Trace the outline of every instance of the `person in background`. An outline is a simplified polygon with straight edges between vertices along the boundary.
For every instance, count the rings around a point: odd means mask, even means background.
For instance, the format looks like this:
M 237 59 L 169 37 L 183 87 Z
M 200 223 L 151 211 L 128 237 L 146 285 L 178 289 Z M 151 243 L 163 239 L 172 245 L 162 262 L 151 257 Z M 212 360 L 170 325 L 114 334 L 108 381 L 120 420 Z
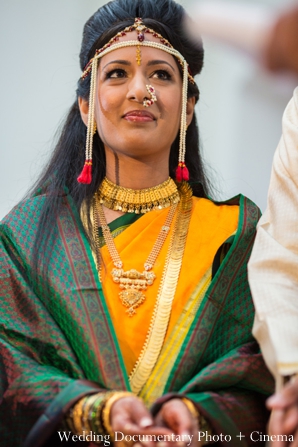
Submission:
M 275 377 L 277 394 L 269 399 L 268 406 L 272 411 L 269 427 L 270 434 L 296 434 L 298 440 L 298 303 L 297 299 L 298 287 L 298 159 L 298 87 L 284 113 L 282 137 L 274 157 L 272 172 L 268 196 L 268 204 L 265 212 L 259 222 L 256 239 L 248 268 L 249 274 L 249 281 L 256 309 L 256 313 L 253 333 L 260 345 L 267 365 Z M 280 441 L 273 444 L 279 446 L 287 446 L 287 442 Z
M 256 314 L 253 332 L 259 343 L 266 362 L 276 379 L 276 394 L 268 400 L 267 405 L 272 412 L 268 429 L 270 435 L 294 435 L 294 441 L 279 440 L 274 442 L 274 447 L 298 446 L 298 87 L 284 113 L 282 124 L 282 136 L 274 157 L 268 199 L 267 208 L 258 225 L 257 235 L 249 265 L 249 280 L 256 309 Z M 271 72 L 281 72 L 286 71 L 298 76 L 298 7 L 295 6 L 282 14 L 277 20 L 273 28 L 263 56 L 263 63 Z
M 268 69 L 274 72 L 284 71 L 288 71 L 298 76 L 298 7 L 296 6 L 286 11 L 278 17 L 272 29 L 268 43 L 265 49 L 263 62 Z

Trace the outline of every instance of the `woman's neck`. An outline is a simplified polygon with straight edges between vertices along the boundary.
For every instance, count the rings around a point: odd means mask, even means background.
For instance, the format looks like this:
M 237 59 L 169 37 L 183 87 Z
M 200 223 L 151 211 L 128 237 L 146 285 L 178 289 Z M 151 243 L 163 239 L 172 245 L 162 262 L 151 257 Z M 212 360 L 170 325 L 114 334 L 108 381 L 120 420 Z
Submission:
M 168 156 L 158 160 L 156 158 L 153 160 L 141 160 L 129 157 L 119 157 L 115 154 L 111 157 L 107 157 L 106 175 L 108 179 L 114 183 L 123 187 L 134 189 L 143 189 L 152 187 L 162 183 L 169 178 Z

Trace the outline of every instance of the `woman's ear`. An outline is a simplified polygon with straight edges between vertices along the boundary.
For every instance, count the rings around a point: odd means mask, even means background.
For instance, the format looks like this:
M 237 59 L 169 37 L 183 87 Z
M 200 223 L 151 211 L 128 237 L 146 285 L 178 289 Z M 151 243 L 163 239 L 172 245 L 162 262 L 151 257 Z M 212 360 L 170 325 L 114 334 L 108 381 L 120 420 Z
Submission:
M 82 120 L 87 127 L 88 124 L 88 118 L 89 106 L 89 102 L 83 98 L 81 97 L 78 98 L 78 103 Z
M 187 125 L 189 125 L 191 123 L 194 113 L 195 106 L 196 102 L 196 98 L 194 96 L 189 98 L 188 97 L 187 104 Z

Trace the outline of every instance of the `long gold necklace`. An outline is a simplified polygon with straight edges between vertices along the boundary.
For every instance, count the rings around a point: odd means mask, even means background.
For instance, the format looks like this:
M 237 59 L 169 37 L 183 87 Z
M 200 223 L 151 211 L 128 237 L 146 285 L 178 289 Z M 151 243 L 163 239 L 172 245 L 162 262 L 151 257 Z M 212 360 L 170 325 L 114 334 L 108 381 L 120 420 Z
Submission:
M 179 202 L 180 198 L 177 186 L 171 177 L 161 184 L 154 187 L 139 190 L 135 190 L 117 185 L 106 178 L 103 180 L 98 191 L 99 202 L 108 208 L 119 211 L 138 214 L 141 213 L 146 213 L 154 209 L 162 209 L 171 205 Z
M 124 271 L 123 264 L 116 247 L 104 214 L 103 208 L 97 191 L 94 197 L 94 220 L 95 238 L 99 252 L 99 247 L 98 228 L 101 226 L 104 239 L 115 268 L 112 270 L 111 274 L 114 282 L 119 284 L 120 290 L 119 297 L 123 305 L 128 308 L 126 311 L 130 317 L 136 314 L 136 310 L 145 300 L 144 292 L 148 286 L 152 285 L 156 277 L 152 269 L 169 232 L 174 215 L 177 207 L 177 203 L 173 204 L 170 208 L 163 226 L 147 259 L 144 264 L 144 271 L 140 272 L 135 269 Z
M 192 191 L 187 183 L 183 182 L 179 186 L 179 191 L 181 199 L 178 207 L 171 239 L 159 288 L 153 313 L 144 344 L 138 359 L 130 375 L 129 379 L 132 391 L 136 394 L 139 394 L 143 387 L 148 381 L 162 349 L 171 314 L 172 306 L 175 295 L 180 273 L 188 232 L 192 211 Z

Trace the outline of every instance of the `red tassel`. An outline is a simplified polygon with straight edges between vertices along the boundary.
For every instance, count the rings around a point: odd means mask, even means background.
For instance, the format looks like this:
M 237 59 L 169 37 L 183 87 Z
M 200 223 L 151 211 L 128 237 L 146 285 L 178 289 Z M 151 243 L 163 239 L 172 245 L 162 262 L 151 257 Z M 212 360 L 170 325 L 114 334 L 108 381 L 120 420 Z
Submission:
M 90 184 L 92 180 L 92 161 L 90 160 L 86 160 L 82 171 L 78 178 L 77 179 L 78 182 L 84 184 Z
M 177 168 L 176 169 L 176 180 L 177 182 L 181 182 L 182 180 L 182 168 L 180 163 L 179 163 Z
M 189 171 L 184 162 L 179 162 L 178 166 L 176 169 L 176 181 L 179 182 L 185 181 L 189 181 Z
M 189 181 L 189 171 L 187 167 L 185 166 L 187 165 L 184 165 L 182 171 L 182 175 L 183 181 Z

